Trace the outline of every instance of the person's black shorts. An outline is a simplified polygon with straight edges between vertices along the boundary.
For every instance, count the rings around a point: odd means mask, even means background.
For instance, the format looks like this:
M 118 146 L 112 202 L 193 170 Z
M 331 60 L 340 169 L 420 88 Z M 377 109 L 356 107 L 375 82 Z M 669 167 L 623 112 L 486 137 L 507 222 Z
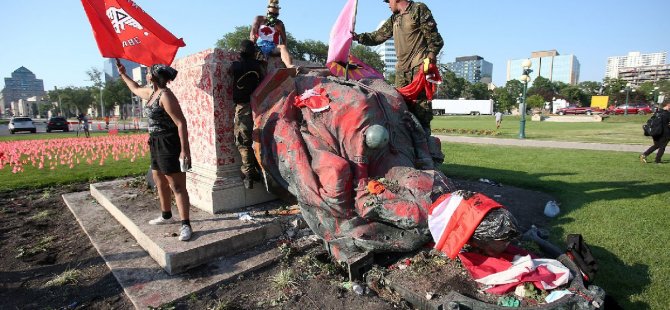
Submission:
M 181 152 L 181 146 L 179 134 L 175 131 L 164 133 L 151 133 L 148 141 L 151 155 L 151 169 L 156 170 L 164 174 L 172 174 L 181 172 L 179 161 L 179 157 Z

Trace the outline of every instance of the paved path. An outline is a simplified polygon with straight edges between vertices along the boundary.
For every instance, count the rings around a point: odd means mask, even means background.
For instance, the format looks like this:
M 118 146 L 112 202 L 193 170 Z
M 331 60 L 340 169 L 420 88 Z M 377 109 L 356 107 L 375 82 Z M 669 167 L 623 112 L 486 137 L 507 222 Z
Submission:
M 613 144 L 591 143 L 573 142 L 553 141 L 549 141 L 522 139 L 510 139 L 482 137 L 456 136 L 434 135 L 442 141 L 457 143 L 482 144 L 488 144 L 510 146 L 539 147 L 550 148 L 575 149 L 624 152 L 632 152 L 641 153 L 648 148 L 649 145 L 635 145 Z

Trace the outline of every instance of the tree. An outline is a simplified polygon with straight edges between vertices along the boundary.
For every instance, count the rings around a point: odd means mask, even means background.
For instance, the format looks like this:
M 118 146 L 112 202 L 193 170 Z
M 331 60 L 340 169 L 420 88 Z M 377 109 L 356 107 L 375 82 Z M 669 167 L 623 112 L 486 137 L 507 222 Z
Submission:
M 560 95 L 562 97 L 569 102 L 575 104 L 579 106 L 586 106 L 589 101 L 589 96 L 584 93 L 578 86 L 569 85 L 561 90 Z
M 384 73 L 384 63 L 381 59 L 380 55 L 372 50 L 370 47 L 358 44 L 355 44 L 351 50 L 351 54 L 378 71 L 379 73 Z
M 108 82 L 104 90 L 103 94 L 107 102 L 113 106 L 115 105 L 119 105 L 121 113 L 121 118 L 127 118 L 127 115 L 124 115 L 124 105 L 131 103 L 131 93 L 129 89 L 123 80 L 118 79 L 113 81 Z
M 488 86 L 488 85 L 483 83 L 477 82 L 479 83 L 469 84 L 467 87 L 472 95 L 471 99 L 480 100 L 486 100 L 491 99 L 491 91 L 489 91 Z
M 103 94 L 101 90 L 105 86 L 102 79 L 102 72 L 98 69 L 94 67 L 90 67 L 92 68 L 85 73 L 89 76 L 89 81 L 93 82 L 93 87 L 90 88 L 91 94 L 95 101 L 103 105 L 104 99 Z M 101 116 L 105 111 L 100 111 Z
M 526 98 L 526 102 L 527 108 L 538 108 L 542 109 L 544 107 L 545 101 L 543 97 L 539 95 L 536 94 Z
M 515 100 L 516 102 L 516 98 L 518 98 L 522 96 L 523 88 L 523 84 L 521 81 L 514 79 L 515 80 L 510 80 L 506 82 L 505 88 L 508 92 Z
M 328 53 L 328 45 L 325 43 L 320 41 L 308 39 L 297 43 L 297 47 L 299 51 L 299 55 L 302 55 L 302 59 L 324 65 L 326 64 Z
M 506 111 L 510 110 L 514 107 L 516 102 L 515 98 L 510 94 L 506 88 L 499 87 L 494 90 L 492 95 L 492 99 L 496 102 L 496 111 Z
M 224 34 L 223 37 L 216 42 L 216 48 L 227 49 L 232 51 L 236 51 L 239 49 L 240 45 L 243 40 L 248 40 L 251 30 L 251 26 L 247 25 L 248 26 L 238 26 L 231 32 Z
M 440 73 L 442 77 L 443 83 L 438 86 L 437 98 L 444 99 L 456 99 L 461 97 L 466 87 L 467 80 L 457 77 L 455 73 L 443 66 L 440 66 Z
M 588 96 L 593 96 L 601 94 L 602 88 L 602 83 L 597 82 L 593 81 L 584 81 L 578 84 L 578 86 L 582 92 Z
M 395 85 L 395 81 L 396 77 L 395 75 L 395 71 L 392 71 L 388 72 L 384 72 L 385 79 L 387 83 L 391 85 Z M 439 86 L 437 91 L 436 96 L 437 97 L 439 93 Z
M 554 96 L 555 98 L 555 93 L 554 86 L 551 81 L 539 75 L 533 82 L 532 86 L 528 90 L 528 95 L 534 95 L 536 94 L 542 96 L 544 99 L 544 101 L 551 101 Z
M 63 103 L 63 109 L 65 109 L 64 113 L 69 116 L 74 115 L 78 113 L 86 112 L 91 106 L 95 102 L 91 92 L 91 87 L 71 87 L 71 86 L 61 90 L 61 99 Z

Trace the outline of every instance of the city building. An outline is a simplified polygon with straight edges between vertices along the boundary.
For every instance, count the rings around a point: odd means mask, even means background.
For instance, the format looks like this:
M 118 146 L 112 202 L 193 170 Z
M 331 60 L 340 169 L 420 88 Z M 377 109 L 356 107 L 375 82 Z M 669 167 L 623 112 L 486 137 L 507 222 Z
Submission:
M 116 59 L 112 58 L 106 58 L 103 63 L 103 67 L 104 77 L 103 82 L 107 83 L 108 82 L 116 80 L 120 77 L 116 67 Z M 123 59 L 119 59 L 122 65 L 124 65 L 126 69 L 126 72 L 131 73 L 135 68 L 140 67 L 140 64 L 127 60 Z
M 390 39 L 383 43 L 379 45 L 372 47 L 373 51 L 380 55 L 381 60 L 384 64 L 384 70 L 383 74 L 386 75 L 393 73 L 396 69 L 395 68 L 397 61 L 394 39 L 390 37 Z M 383 25 L 386 20 L 380 22 L 377 28 L 378 30 Z
M 146 76 L 148 72 L 148 67 L 141 65 L 131 70 L 130 72 L 130 77 L 139 84 L 142 85 L 146 85 L 147 83 Z
M 480 56 L 475 55 L 473 56 L 457 57 L 454 62 L 445 64 L 446 67 L 458 77 L 466 79 L 469 83 L 477 83 L 481 82 L 489 85 L 492 81 L 492 63 L 486 61 Z
M 619 78 L 619 70 L 625 68 L 628 72 L 632 68 L 651 66 L 666 65 L 667 52 L 663 52 L 644 54 L 637 52 L 629 52 L 627 56 L 618 56 L 608 57 L 605 78 Z
M 670 64 L 663 64 L 661 65 L 640 66 L 634 67 L 623 67 L 618 69 L 618 78 L 629 82 L 634 85 L 639 85 L 645 82 L 655 82 L 661 80 L 666 80 L 670 79 Z
M 395 67 L 397 62 L 396 53 L 394 42 L 392 38 L 377 46 L 373 47 L 373 50 L 379 54 L 381 59 L 384 64 L 384 73 L 387 74 L 395 72 Z
M 580 64 L 575 55 L 561 55 L 555 50 L 549 50 L 547 51 L 537 51 L 531 53 L 530 59 L 532 63 L 532 73 L 530 74 L 531 80 L 529 86 L 539 75 L 553 82 L 563 82 L 569 84 L 575 85 L 579 83 L 580 73 Z M 522 62 L 527 59 L 517 59 L 515 60 L 508 60 L 507 65 L 507 81 L 518 79 L 523 73 Z
M 31 97 L 37 97 L 41 98 L 45 96 L 44 84 L 42 79 L 37 79 L 35 74 L 23 66 L 11 73 L 11 77 L 6 77 L 4 80 L 4 87 L 0 93 L 0 105 L 1 109 L 0 113 L 4 114 L 11 113 L 13 102 L 19 103 L 17 102 L 22 99 L 27 99 Z

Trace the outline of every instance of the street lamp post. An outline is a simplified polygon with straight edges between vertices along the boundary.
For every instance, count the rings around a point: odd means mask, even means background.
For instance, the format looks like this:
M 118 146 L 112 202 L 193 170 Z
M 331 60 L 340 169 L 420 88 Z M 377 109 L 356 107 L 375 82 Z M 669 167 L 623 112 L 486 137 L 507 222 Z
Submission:
M 525 125 L 526 103 L 527 85 L 530 80 L 530 76 L 532 63 L 530 59 L 527 59 L 522 62 L 523 73 L 520 79 L 523 84 L 523 90 L 520 110 L 521 114 L 519 134 L 519 139 L 525 139 Z
M 626 116 L 628 115 L 629 101 L 629 95 L 631 91 L 635 93 L 635 89 L 632 89 L 632 87 L 631 83 L 627 83 L 624 90 L 621 90 L 621 92 L 624 92 L 625 90 L 626 96 L 625 104 L 624 115 Z
M 100 113 L 100 117 L 104 117 L 104 113 L 103 96 L 103 89 L 101 86 L 100 91 L 100 104 L 101 108 Z

